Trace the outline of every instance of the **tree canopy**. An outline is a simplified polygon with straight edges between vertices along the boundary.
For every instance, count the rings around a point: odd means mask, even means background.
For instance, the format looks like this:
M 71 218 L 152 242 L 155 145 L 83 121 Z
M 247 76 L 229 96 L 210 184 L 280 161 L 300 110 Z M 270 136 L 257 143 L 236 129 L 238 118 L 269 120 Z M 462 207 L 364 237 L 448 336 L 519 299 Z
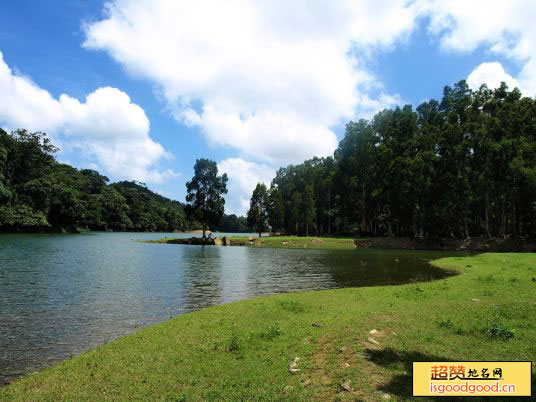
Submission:
M 237 216 L 236 214 L 232 214 L 228 215 L 224 214 L 218 225 L 211 226 L 211 230 L 215 230 L 219 229 L 221 232 L 238 233 L 247 233 L 251 232 L 251 228 L 249 227 L 247 222 L 247 218 L 243 216 Z
M 493 90 L 483 86 L 478 91 L 472 91 L 464 80 L 445 88 L 441 101 L 430 100 L 413 109 L 410 105 L 381 111 L 370 120 L 351 121 L 346 126 L 345 134 L 333 156 L 308 160 L 301 164 L 280 168 L 272 182 L 269 195 L 273 207 L 269 208 L 269 225 L 290 234 L 329 233 L 400 236 L 451 237 L 485 236 L 496 237 L 536 235 L 536 100 L 522 96 L 518 89 L 509 90 L 505 83 Z
M 227 193 L 227 183 L 228 179 L 225 173 L 221 176 L 218 176 L 218 170 L 216 162 L 208 159 L 197 159 L 194 168 L 194 175 L 191 181 L 186 183 L 187 191 L 186 200 L 188 204 L 186 209 L 188 214 L 202 225 L 203 237 L 206 237 L 205 233 L 207 228 L 211 225 L 217 225 L 223 217 L 225 201 L 222 195 Z
M 497 89 L 482 87 L 474 92 L 463 80 L 452 86 L 445 86 L 441 101 L 432 99 L 414 108 L 409 105 L 381 111 L 370 120 L 351 121 L 346 125 L 345 134 L 333 156 L 315 157 L 300 164 L 279 168 L 268 190 L 264 184 L 257 185 L 252 197 L 248 218 L 224 214 L 227 174 L 219 176 L 216 162 L 206 159 L 196 160 L 193 179 L 187 183 L 187 206 L 154 193 L 142 183 L 134 182 L 109 183 L 108 178 L 93 170 L 76 168 L 56 161 L 53 155 L 57 150 L 44 133 L 18 130 L 9 134 L 0 128 L 0 231 L 91 230 L 166 231 L 187 229 L 198 224 L 204 229 L 222 227 L 230 231 L 246 231 L 248 224 L 260 233 L 268 229 L 289 234 L 338 234 L 468 238 L 472 236 L 503 237 L 511 236 L 536 237 L 536 100 L 522 95 L 518 89 L 510 90 L 504 83 Z
M 264 232 L 268 229 L 268 192 L 265 184 L 258 183 L 253 192 L 250 202 L 250 207 L 247 213 L 247 219 L 248 225 L 254 229 L 259 235 L 260 238 Z
M 44 133 L 31 133 L 25 130 L 18 130 L 10 134 L 0 129 L 0 231 L 56 231 L 60 230 L 75 231 L 82 229 L 128 231 L 164 231 L 183 230 L 188 228 L 183 205 L 179 202 L 170 200 L 147 189 L 143 183 L 131 182 L 123 182 L 108 184 L 108 178 L 93 170 L 85 169 L 80 170 L 66 164 L 58 163 L 53 155 L 56 150 Z

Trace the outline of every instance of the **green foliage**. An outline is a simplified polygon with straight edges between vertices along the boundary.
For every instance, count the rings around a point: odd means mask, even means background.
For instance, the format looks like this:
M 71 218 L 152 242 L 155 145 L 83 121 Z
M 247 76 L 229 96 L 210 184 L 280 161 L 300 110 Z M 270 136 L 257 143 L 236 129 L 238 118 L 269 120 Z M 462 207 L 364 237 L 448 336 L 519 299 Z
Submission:
M 283 198 L 281 193 L 276 186 L 270 190 L 268 198 L 268 216 L 269 224 L 274 232 L 280 231 L 284 228 L 285 220 L 285 206 Z
M 300 216 L 302 201 L 302 194 L 299 192 L 294 192 L 292 195 L 289 217 L 291 218 L 291 222 L 294 224 L 294 233 L 298 233 L 301 224 L 300 220 Z
M 265 184 L 258 183 L 256 187 L 253 192 L 250 202 L 250 207 L 247 213 L 247 221 L 249 226 L 255 229 L 255 231 L 259 233 L 260 238 L 262 233 L 268 229 L 268 194 L 267 189 Z
M 44 228 L 49 226 L 45 215 L 40 211 L 36 211 L 26 205 L 21 205 L 14 207 L 5 206 L 0 206 L 0 227 L 16 227 L 26 229 L 35 229 Z
M 203 237 L 205 237 L 205 231 L 209 226 L 218 224 L 224 215 L 224 209 L 225 201 L 222 195 L 227 193 L 227 183 L 228 179 L 225 173 L 221 176 L 218 176 L 218 170 L 216 162 L 208 159 L 197 159 L 194 168 L 194 176 L 191 181 L 186 183 L 187 191 L 186 202 L 187 200 L 187 212 L 190 217 L 201 223 L 203 231 Z
M 0 129 L 0 231 L 22 231 L 77 230 L 81 228 L 96 230 L 164 231 L 183 230 L 188 226 L 183 209 L 183 205 L 154 193 L 141 184 L 133 182 L 124 182 L 108 185 L 108 178 L 93 170 L 85 169 L 79 170 L 67 165 L 56 162 L 53 155 L 56 149 L 43 133 L 30 133 L 24 130 L 18 130 L 10 134 Z
M 215 230 L 218 229 L 222 232 L 235 233 L 246 233 L 251 232 L 251 228 L 249 227 L 247 222 L 247 218 L 242 216 L 238 216 L 234 214 L 228 215 L 224 214 L 218 225 L 213 227 L 211 225 L 211 230 Z
M 288 234 L 329 233 L 372 235 L 466 238 L 470 236 L 504 237 L 509 236 L 536 236 L 536 100 L 522 97 L 518 89 L 510 90 L 504 85 L 492 91 L 485 86 L 473 92 L 464 80 L 451 87 L 445 87 L 441 101 L 431 100 L 414 109 L 409 105 L 381 111 L 369 121 L 349 122 L 333 158 L 314 158 L 303 163 L 279 169 L 271 185 L 283 198 L 284 231 Z
M 111 188 L 115 190 L 119 196 L 124 198 L 127 208 L 125 209 L 120 203 L 119 198 L 115 198 L 116 213 L 115 218 L 124 220 L 123 212 L 127 216 L 126 222 L 128 230 L 141 231 L 164 231 L 183 230 L 188 226 L 182 204 L 176 201 L 168 199 L 149 190 L 143 183 L 123 181 L 111 185 Z M 129 221 L 131 221 L 132 225 L 128 225 Z
M 316 213 L 314 196 L 313 189 L 312 185 L 307 185 L 304 192 L 302 197 L 301 214 L 301 220 L 306 228 L 306 236 L 309 236 L 309 228 L 314 226 L 316 219 Z

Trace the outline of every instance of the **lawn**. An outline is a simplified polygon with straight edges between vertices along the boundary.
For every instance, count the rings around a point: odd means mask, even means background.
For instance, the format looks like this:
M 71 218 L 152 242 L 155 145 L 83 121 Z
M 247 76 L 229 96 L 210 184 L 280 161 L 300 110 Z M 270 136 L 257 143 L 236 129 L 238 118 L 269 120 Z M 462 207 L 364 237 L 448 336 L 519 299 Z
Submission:
M 321 237 L 280 236 L 252 237 L 238 235 L 229 237 L 232 246 L 246 246 L 272 248 L 289 248 L 293 249 L 297 248 L 330 249 L 352 249 L 356 248 L 355 239 L 346 237 Z M 187 244 L 191 240 L 187 238 L 166 238 L 168 237 L 156 240 L 142 240 L 138 242 L 150 243 L 175 244 Z
M 536 360 L 536 254 L 502 254 L 488 253 L 470 257 L 452 257 L 434 261 L 435 265 L 460 272 L 460 275 L 432 282 L 393 286 L 342 289 L 270 296 L 227 304 L 176 317 L 166 322 L 146 328 L 38 373 L 32 374 L 0 390 L 0 399 L 9 400 L 226 400 L 386 400 L 411 400 L 411 362 L 418 360 Z
M 354 238 L 334 237 L 306 237 L 290 236 L 256 237 L 255 236 L 251 242 L 248 237 L 238 236 L 234 237 L 230 237 L 231 245 L 250 245 L 255 247 L 278 248 L 294 248 L 333 249 L 351 249 L 356 248 Z

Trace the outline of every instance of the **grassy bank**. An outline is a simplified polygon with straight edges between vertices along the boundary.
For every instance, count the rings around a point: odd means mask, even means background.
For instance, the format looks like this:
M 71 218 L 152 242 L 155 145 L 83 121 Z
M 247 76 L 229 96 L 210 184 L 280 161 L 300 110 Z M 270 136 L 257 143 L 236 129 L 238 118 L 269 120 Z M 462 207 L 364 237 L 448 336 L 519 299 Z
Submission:
M 280 236 L 255 238 L 251 241 L 246 237 L 237 236 L 230 238 L 231 242 L 231 245 L 250 245 L 255 247 L 276 248 L 292 248 L 333 249 L 352 249 L 356 247 L 354 238 L 316 237 Z
M 237 235 L 229 238 L 231 246 L 246 246 L 266 248 L 282 248 L 301 249 L 305 248 L 316 249 L 353 249 L 357 247 L 354 238 L 335 238 L 329 237 L 325 238 L 311 237 L 286 236 L 264 237 L 250 237 Z M 198 238 L 163 238 L 155 240 L 144 240 L 139 242 L 149 243 L 172 244 L 180 244 L 184 245 L 191 244 L 195 244 L 201 240 Z M 222 238 L 215 238 L 216 241 Z
M 536 252 L 536 241 L 532 239 L 522 239 L 518 238 L 504 239 L 473 238 L 467 239 L 398 238 L 376 237 L 372 238 L 326 237 L 277 236 L 272 237 L 252 238 L 238 235 L 230 237 L 231 245 L 273 248 L 299 248 L 328 249 L 346 249 L 361 248 L 427 250 L 442 250 L 484 252 L 494 251 L 499 252 Z M 163 238 L 163 239 L 147 241 L 153 243 L 184 244 L 192 244 L 191 239 L 177 238 Z
M 206 309 L 195 313 L 184 315 L 140 331 L 36 374 L 32 374 L 0 390 L 0 400 L 124 400 L 129 399 L 198 400 L 382 400 L 387 393 L 392 400 L 411 399 L 411 362 L 417 360 L 535 360 L 536 350 L 536 254 L 483 254 L 478 256 L 444 258 L 433 263 L 439 266 L 460 271 L 461 275 L 433 282 L 393 286 L 343 289 L 263 297 Z M 289 365 L 297 356 L 297 372 L 289 373 Z

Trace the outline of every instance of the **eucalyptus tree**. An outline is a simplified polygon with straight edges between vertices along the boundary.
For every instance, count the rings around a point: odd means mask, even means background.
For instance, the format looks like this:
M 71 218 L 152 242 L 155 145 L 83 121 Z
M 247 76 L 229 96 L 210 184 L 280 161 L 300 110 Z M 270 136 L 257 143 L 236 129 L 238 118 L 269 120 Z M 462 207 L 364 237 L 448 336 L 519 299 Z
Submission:
M 279 169 L 271 185 L 280 191 L 285 207 L 285 227 L 288 233 L 307 233 L 311 227 L 310 216 L 305 213 L 305 205 L 314 206 L 317 232 L 334 225 L 338 232 L 346 234 L 370 233 L 375 235 L 465 238 L 469 236 L 503 237 L 536 235 L 536 100 L 521 95 L 518 89 L 510 90 L 504 83 L 494 90 L 484 86 L 473 92 L 463 80 L 451 86 L 445 86 L 440 102 L 432 99 L 414 109 L 408 105 L 380 111 L 369 121 L 349 122 L 333 158 L 313 158 L 301 164 Z
M 306 236 L 309 236 L 309 229 L 313 227 L 315 223 L 316 219 L 316 213 L 314 195 L 314 191 L 312 185 L 307 185 L 302 196 L 301 215 L 304 226 L 305 224 Z
M 272 187 L 269 192 L 268 199 L 268 220 L 273 232 L 282 231 L 284 227 L 285 221 L 285 206 L 283 198 L 282 193 L 277 187 Z

